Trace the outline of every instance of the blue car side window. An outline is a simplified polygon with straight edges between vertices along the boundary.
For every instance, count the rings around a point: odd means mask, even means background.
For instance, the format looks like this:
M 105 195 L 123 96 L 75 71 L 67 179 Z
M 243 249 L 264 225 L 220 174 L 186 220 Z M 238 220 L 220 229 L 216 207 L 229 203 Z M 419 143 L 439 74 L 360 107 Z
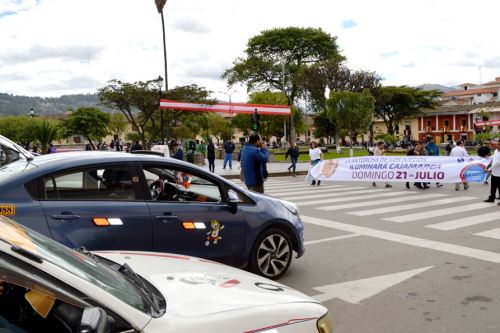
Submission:
M 44 179 L 44 200 L 135 200 L 135 192 L 131 176 L 127 167 L 113 166 L 114 167 L 87 169 L 52 176 Z

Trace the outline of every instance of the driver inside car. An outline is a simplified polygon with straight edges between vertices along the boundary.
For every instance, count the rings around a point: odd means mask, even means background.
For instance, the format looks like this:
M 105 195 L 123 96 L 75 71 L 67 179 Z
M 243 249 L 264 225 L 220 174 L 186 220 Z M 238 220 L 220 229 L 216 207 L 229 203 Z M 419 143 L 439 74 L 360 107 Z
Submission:
M 48 315 L 54 305 L 56 299 L 51 296 L 34 290 L 30 290 L 11 283 L 5 282 L 0 280 L 0 333 L 23 333 L 39 331 L 40 327 L 39 325 Z

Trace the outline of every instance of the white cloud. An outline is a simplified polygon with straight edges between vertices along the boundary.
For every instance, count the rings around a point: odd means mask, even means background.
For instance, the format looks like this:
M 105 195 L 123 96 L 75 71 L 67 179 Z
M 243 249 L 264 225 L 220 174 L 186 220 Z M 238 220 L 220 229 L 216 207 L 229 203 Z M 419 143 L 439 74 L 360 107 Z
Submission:
M 481 75 L 485 81 L 500 75 L 500 44 L 496 43 L 497 37 L 497 14 L 500 10 L 500 3 L 486 0 L 477 0 L 473 5 L 463 0 L 427 0 L 410 2 L 397 0 L 355 0 L 341 3 L 323 0 L 255 1 L 213 0 L 169 0 L 164 9 L 167 42 L 169 86 L 197 83 L 215 92 L 227 91 L 226 84 L 218 77 L 237 57 L 242 56 L 249 38 L 266 29 L 291 26 L 318 27 L 338 38 L 337 41 L 351 68 L 374 71 L 386 79 L 385 84 L 400 84 L 415 85 L 426 83 L 454 84 L 479 81 L 478 67 L 482 66 Z M 0 0 L 0 92 L 28 95 L 57 96 L 64 94 L 94 92 L 111 79 L 134 81 L 151 79 L 163 74 L 163 52 L 161 20 L 153 1 L 135 0 Z M 239 87 L 232 100 L 244 101 L 246 97 L 245 87 Z M 347 21 L 356 24 L 355 28 L 344 29 Z M 228 99 L 220 93 L 213 97 Z

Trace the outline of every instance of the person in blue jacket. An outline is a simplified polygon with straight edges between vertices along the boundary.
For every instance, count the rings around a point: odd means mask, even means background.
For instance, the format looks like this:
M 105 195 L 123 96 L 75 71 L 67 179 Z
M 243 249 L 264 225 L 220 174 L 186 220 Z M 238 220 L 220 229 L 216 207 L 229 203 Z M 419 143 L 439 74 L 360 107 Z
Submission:
M 249 142 L 242 147 L 241 154 L 241 166 L 243 171 L 244 181 L 248 189 L 260 193 L 264 193 L 264 181 L 267 173 L 266 164 L 268 160 L 269 154 L 259 135 L 254 134 L 249 137 Z
M 434 137 L 431 137 L 428 142 L 424 147 L 426 152 L 428 156 L 439 156 L 439 147 L 436 145 Z M 436 185 L 437 187 L 441 187 L 444 185 L 438 182 Z

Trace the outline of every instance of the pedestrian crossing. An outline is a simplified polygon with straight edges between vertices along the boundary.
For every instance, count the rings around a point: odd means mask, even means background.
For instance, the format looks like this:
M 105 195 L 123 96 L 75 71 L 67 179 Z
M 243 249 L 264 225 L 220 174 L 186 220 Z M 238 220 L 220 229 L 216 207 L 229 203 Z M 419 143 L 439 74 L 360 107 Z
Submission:
M 342 214 L 350 220 L 355 216 L 360 218 L 357 223 L 372 223 L 375 219 L 384 223 L 404 224 L 411 223 L 439 232 L 452 231 L 465 231 L 477 237 L 483 237 L 500 240 L 500 208 L 496 205 L 482 202 L 482 198 L 469 195 L 463 195 L 457 196 L 451 189 L 441 188 L 438 193 L 432 193 L 414 190 L 398 190 L 393 188 L 373 187 L 361 183 L 353 185 L 342 183 L 323 183 L 319 186 L 312 186 L 305 182 L 284 179 L 269 179 L 265 184 L 265 193 L 274 197 L 294 202 L 299 208 L 316 210 L 322 212 L 334 212 L 334 217 L 337 221 L 342 220 Z M 236 184 L 245 187 L 241 181 L 235 180 Z M 477 227 L 487 229 L 478 232 Z M 472 234 L 468 228 L 475 228 Z

